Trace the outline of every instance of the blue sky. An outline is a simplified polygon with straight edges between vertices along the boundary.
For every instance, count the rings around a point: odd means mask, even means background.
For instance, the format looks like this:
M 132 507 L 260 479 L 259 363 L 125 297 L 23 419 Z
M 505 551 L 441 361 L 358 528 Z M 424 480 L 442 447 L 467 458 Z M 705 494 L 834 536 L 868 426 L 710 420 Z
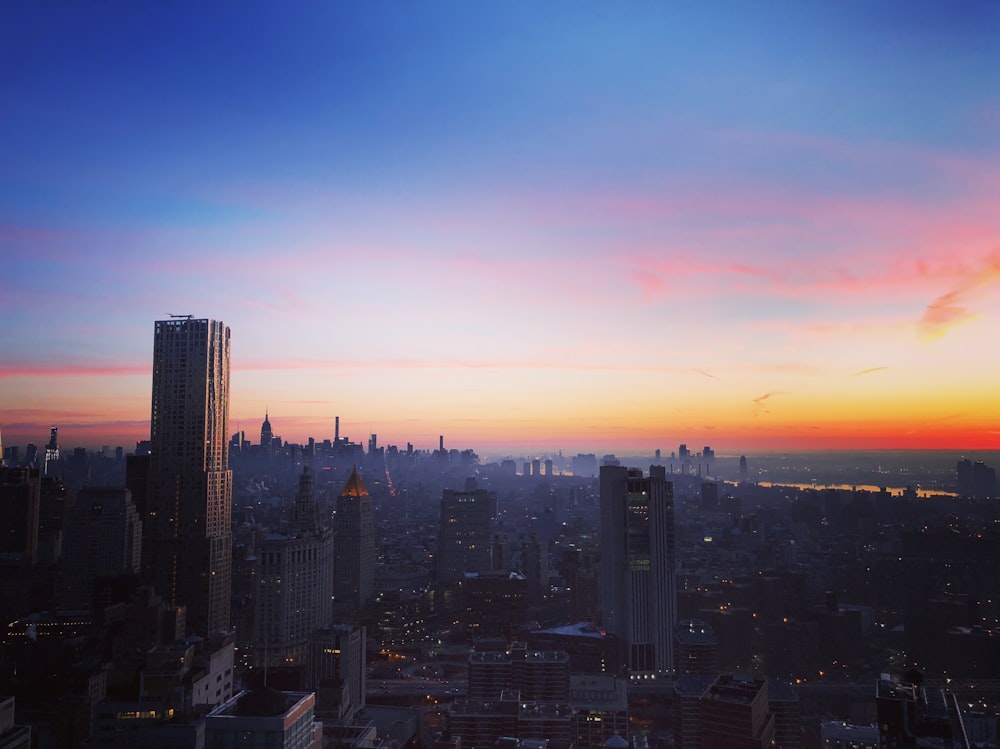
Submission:
M 0 198 L 0 251 L 4 275 L 0 425 L 6 440 L 26 440 L 50 422 L 80 423 L 79 440 L 139 438 L 147 407 L 152 322 L 171 311 L 223 318 L 234 330 L 234 418 L 251 420 L 269 403 L 276 432 L 300 441 L 340 415 L 400 442 L 450 431 L 474 443 L 587 446 L 617 417 L 619 440 L 656 446 L 722 435 L 734 445 L 833 445 L 860 429 L 887 448 L 948 439 L 996 447 L 997 395 L 981 374 L 998 356 L 976 342 L 996 327 L 1000 240 L 1000 7 L 993 3 L 401 3 L 39 3 L 13 2 L 0 9 Z M 788 405 L 762 413 L 757 398 L 768 392 L 789 393 Z

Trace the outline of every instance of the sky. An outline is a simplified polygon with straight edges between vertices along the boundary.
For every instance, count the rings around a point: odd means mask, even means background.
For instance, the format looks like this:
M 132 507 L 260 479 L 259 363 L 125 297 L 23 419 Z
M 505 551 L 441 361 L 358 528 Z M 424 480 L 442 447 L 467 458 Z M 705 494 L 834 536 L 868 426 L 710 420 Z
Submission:
M 233 330 L 230 428 L 256 440 L 266 411 L 276 434 L 292 442 L 331 438 L 336 415 L 344 437 L 425 448 L 472 447 L 484 452 L 619 450 L 712 446 L 721 452 L 857 448 L 1000 449 L 1000 4 L 992 2 L 336 2 L 164 2 L 40 3 L 15 0 L 0 5 L 0 430 L 4 445 L 45 444 L 50 425 L 59 425 L 61 446 L 132 445 L 149 434 L 153 322 L 172 313 L 221 319 Z

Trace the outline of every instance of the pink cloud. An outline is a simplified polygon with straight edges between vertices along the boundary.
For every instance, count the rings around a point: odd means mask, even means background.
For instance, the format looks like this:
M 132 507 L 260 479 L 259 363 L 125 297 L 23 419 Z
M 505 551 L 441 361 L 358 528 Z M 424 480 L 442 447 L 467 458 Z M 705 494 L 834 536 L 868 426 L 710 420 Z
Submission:
M 961 281 L 957 287 L 936 297 L 926 308 L 919 322 L 919 328 L 922 335 L 927 338 L 939 338 L 955 327 L 971 320 L 976 316 L 967 305 L 979 296 L 982 290 L 995 284 L 1000 278 L 1000 247 L 993 252 L 977 267 L 966 271 Z
M 625 364 L 607 364 L 598 362 L 572 361 L 562 357 L 550 359 L 505 359 L 483 360 L 461 359 L 352 359 L 348 360 L 294 359 L 283 359 L 279 361 L 248 361 L 233 364 L 233 371 L 324 371 L 365 372 L 373 370 L 461 369 L 480 370 L 554 370 L 577 371 L 615 371 L 630 372 L 643 371 L 680 374 L 705 373 L 685 367 Z
M 47 364 L 17 363 L 0 365 L 0 378 L 27 377 L 108 377 L 132 375 L 147 375 L 151 373 L 151 364 L 137 365 L 93 365 L 68 362 L 60 364 Z

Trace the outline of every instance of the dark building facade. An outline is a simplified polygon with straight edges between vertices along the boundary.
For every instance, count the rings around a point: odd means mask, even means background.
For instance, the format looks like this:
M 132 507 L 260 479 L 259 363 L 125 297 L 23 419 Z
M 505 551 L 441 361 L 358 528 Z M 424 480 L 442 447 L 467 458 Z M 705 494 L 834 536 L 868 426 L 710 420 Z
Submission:
M 227 441 L 230 381 L 230 329 L 220 321 L 184 317 L 155 322 L 154 335 L 149 480 L 144 528 L 144 574 L 169 604 L 187 606 L 187 621 L 192 632 L 203 634 L 230 628 L 232 475 L 228 467 Z

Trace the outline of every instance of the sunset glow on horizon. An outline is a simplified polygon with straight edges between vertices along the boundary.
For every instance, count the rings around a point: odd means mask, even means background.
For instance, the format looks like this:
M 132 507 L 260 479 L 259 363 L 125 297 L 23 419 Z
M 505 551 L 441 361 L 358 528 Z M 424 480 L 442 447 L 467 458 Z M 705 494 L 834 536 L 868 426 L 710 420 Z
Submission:
M 446 446 L 492 453 L 662 450 L 710 445 L 721 452 L 845 449 L 1000 450 L 999 317 L 1000 309 L 1000 6 L 992 4 L 633 4 L 307 4 L 291 9 L 253 3 L 228 9 L 185 3 L 44 8 L 23 2 L 0 11 L 1 96 L 0 245 L 0 432 L 4 445 L 43 444 L 55 424 L 63 446 L 131 445 L 149 436 L 153 322 L 173 313 L 220 319 L 233 330 L 230 428 L 256 442 L 266 410 L 277 435 L 291 442 L 332 439 L 334 416 L 351 440 L 432 449 L 443 434 Z

